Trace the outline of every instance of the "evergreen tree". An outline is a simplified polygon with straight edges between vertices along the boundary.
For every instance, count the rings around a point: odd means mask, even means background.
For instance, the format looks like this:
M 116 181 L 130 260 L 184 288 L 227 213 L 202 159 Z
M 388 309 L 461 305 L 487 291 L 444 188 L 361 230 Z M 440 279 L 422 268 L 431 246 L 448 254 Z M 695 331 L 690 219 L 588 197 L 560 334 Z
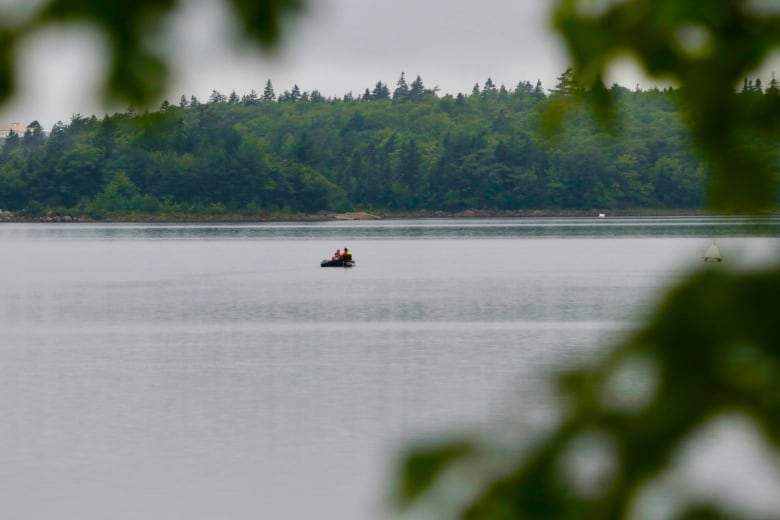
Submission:
M 225 95 L 215 90 L 213 90 L 210 96 L 208 101 L 210 104 L 223 103 L 227 101 L 227 99 Z
M 21 138 L 14 130 L 10 130 L 8 134 L 3 141 L 2 146 L 0 146 L 0 163 L 4 162 L 12 153 L 20 147 L 21 143 Z
M 253 88 L 250 93 L 242 96 L 241 103 L 246 106 L 256 105 L 259 101 L 259 97 L 257 92 Z
M 418 101 L 422 99 L 425 93 L 425 89 L 420 75 L 418 75 L 411 85 L 408 92 L 408 99 L 414 101 Z
M 498 93 L 498 97 L 502 102 L 506 102 L 506 101 L 509 97 L 509 93 L 503 83 L 499 88 Z
M 66 126 L 63 122 L 58 120 L 52 128 L 48 138 L 46 149 L 46 154 L 53 156 L 57 156 L 65 151 L 72 143 Z
M 496 86 L 489 76 L 486 81 L 482 90 L 482 96 L 485 97 L 491 96 L 497 92 Z
M 577 78 L 572 68 L 567 68 L 562 74 L 558 76 L 555 88 L 551 90 L 551 94 L 556 95 L 570 96 L 571 95 L 579 94 L 585 91 L 584 87 Z
M 774 73 L 772 73 L 772 77 L 766 90 L 766 94 L 772 96 L 776 96 L 780 94 L 780 82 L 776 78 Z
M 544 91 L 541 80 L 537 80 L 533 93 L 535 97 L 539 98 L 543 98 L 544 96 Z
M 28 125 L 22 139 L 22 144 L 27 147 L 42 145 L 45 137 L 45 133 L 39 122 L 35 120 Z
M 290 94 L 290 101 L 294 103 L 300 101 L 301 97 L 301 92 L 297 84 L 294 84 L 293 88 Z
M 514 90 L 513 94 L 517 96 L 524 96 L 533 94 L 534 89 L 533 85 L 528 81 L 520 81 Z
M 409 87 L 406 81 L 404 72 L 401 72 L 400 78 L 397 80 L 396 88 L 393 93 L 393 101 L 404 101 L 408 99 L 409 91 Z
M 376 83 L 371 95 L 372 100 L 388 100 L 391 98 L 391 94 L 387 85 L 380 81 Z
M 264 102 L 272 102 L 276 101 L 276 96 L 270 78 L 269 78 L 266 83 L 264 88 L 263 93 L 261 100 Z

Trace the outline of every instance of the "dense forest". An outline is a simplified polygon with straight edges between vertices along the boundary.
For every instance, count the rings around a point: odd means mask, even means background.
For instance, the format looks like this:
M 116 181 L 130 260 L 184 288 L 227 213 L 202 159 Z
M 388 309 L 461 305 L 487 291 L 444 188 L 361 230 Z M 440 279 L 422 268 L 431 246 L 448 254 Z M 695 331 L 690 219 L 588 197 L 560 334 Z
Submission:
M 11 132 L 0 149 L 0 208 L 33 217 L 49 213 L 83 215 L 92 218 L 193 215 L 208 216 L 362 210 L 388 212 L 487 210 L 502 211 L 545 210 L 692 210 L 706 207 L 705 164 L 692 150 L 684 119 L 697 116 L 679 110 L 674 89 L 633 90 L 617 85 L 597 91 L 583 88 L 568 69 L 550 90 L 524 81 L 511 90 L 488 79 L 467 94 L 440 95 L 437 88 L 427 88 L 419 76 L 409 83 L 403 73 L 393 88 L 381 82 L 361 94 L 327 99 L 317 91 L 303 92 L 297 87 L 277 94 L 270 79 L 262 91 L 245 94 L 213 92 L 207 101 L 183 96 L 177 104 L 166 102 L 156 111 L 118 113 L 101 118 L 75 115 L 67 125 L 59 121 L 48 133 L 34 121 L 22 136 Z M 612 126 L 599 124 L 585 100 L 609 93 L 615 110 Z M 775 79 L 764 88 L 757 78 L 734 93 L 748 103 L 760 96 L 780 96 Z M 778 147 L 745 138 L 745 146 L 764 146 L 767 153 L 778 154 Z

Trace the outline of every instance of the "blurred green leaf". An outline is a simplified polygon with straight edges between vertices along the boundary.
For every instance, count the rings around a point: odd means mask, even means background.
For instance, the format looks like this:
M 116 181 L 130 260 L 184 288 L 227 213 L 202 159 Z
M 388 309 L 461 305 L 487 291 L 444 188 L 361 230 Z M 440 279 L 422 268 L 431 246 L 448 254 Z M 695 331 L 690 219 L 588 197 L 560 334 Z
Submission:
M 433 447 L 414 450 L 407 454 L 402 462 L 401 471 L 401 478 L 396 498 L 400 506 L 409 505 L 426 492 L 441 474 L 457 461 L 473 453 L 473 446 L 466 442 L 452 442 L 437 445 Z
M 282 35 L 282 21 L 285 14 L 300 11 L 303 7 L 303 2 L 299 0 L 227 0 L 232 4 L 246 34 L 261 44 L 267 46 L 275 44 Z
M 13 72 L 14 58 L 13 51 L 15 42 L 13 33 L 11 31 L 0 29 L 0 103 L 4 102 L 9 98 L 13 91 Z
M 766 159 L 766 154 L 755 153 L 743 145 L 746 138 L 774 136 L 777 131 L 780 103 L 776 96 L 766 97 L 758 110 L 735 93 L 737 85 L 760 66 L 780 45 L 780 14 L 776 11 L 762 11 L 748 7 L 749 2 L 742 0 L 714 0 L 706 2 L 671 0 L 634 0 L 612 3 L 602 12 L 594 14 L 586 0 L 558 0 L 553 23 L 563 37 L 574 63 L 575 73 L 588 85 L 603 79 L 615 57 L 633 56 L 650 76 L 680 86 L 683 105 L 693 113 L 691 130 L 697 145 L 710 160 L 711 168 L 710 201 L 714 209 L 730 211 L 751 211 L 772 208 L 776 165 Z
M 179 6 L 177 0 L 47 0 L 38 12 L 15 25 L 6 25 L 0 35 L 0 102 L 7 99 L 13 92 L 12 67 L 15 44 L 21 37 L 50 24 L 60 24 L 68 22 L 84 22 L 96 26 L 107 38 L 110 63 L 105 93 L 110 99 L 128 102 L 135 105 L 144 106 L 159 99 L 166 85 L 168 65 L 161 49 L 152 43 L 164 28 L 162 22 Z M 224 0 L 233 8 L 245 36 L 266 48 L 275 43 L 280 37 L 282 20 L 285 16 L 302 9 L 302 2 L 297 0 Z

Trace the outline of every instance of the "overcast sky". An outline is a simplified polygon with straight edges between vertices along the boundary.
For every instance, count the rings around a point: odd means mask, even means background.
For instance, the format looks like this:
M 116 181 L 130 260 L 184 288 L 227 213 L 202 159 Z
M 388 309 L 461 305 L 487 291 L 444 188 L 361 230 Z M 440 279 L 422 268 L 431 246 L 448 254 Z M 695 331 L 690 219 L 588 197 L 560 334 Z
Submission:
M 482 85 L 489 76 L 496 84 L 514 88 L 519 81 L 541 82 L 549 89 L 567 65 L 558 38 L 549 30 L 548 0 L 309 0 L 308 12 L 291 21 L 280 49 L 273 55 L 258 55 L 233 43 L 233 29 L 220 2 L 213 0 L 185 0 L 181 11 L 171 23 L 170 37 L 165 47 L 174 59 L 174 77 L 166 99 L 176 104 L 182 95 L 207 100 L 213 89 L 227 95 L 234 89 L 239 95 L 261 90 L 270 77 L 277 94 L 298 85 L 302 91 L 318 90 L 327 97 L 342 96 L 349 91 L 357 95 L 381 81 L 393 88 L 402 71 L 410 82 L 419 74 L 427 88 L 438 86 L 442 94 L 469 93 L 476 82 Z M 38 120 L 48 132 L 58 119 L 68 124 L 73 114 L 93 115 L 124 111 L 127 107 L 104 107 L 98 104 L 102 57 L 100 37 L 81 27 L 46 32 L 28 40 L 23 48 L 19 95 L 15 101 L 0 110 L 0 124 Z M 615 81 L 633 86 L 630 71 Z

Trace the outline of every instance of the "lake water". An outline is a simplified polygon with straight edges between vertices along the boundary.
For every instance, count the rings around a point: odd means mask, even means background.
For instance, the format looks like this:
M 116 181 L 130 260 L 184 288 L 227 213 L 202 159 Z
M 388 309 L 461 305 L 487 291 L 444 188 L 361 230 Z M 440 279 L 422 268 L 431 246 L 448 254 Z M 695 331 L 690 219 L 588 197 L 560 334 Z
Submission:
M 0 235 L 0 519 L 189 519 L 369 520 L 381 517 L 393 460 L 409 441 L 503 423 L 519 429 L 529 427 L 554 406 L 541 390 L 551 370 L 588 362 L 638 322 L 669 284 L 702 265 L 703 251 L 716 238 L 728 263 L 742 268 L 760 264 L 780 253 L 780 221 L 733 218 L 401 220 L 294 224 L 188 225 L 83 224 L 1 224 Z M 354 269 L 322 269 L 318 262 L 346 244 L 359 264 Z

